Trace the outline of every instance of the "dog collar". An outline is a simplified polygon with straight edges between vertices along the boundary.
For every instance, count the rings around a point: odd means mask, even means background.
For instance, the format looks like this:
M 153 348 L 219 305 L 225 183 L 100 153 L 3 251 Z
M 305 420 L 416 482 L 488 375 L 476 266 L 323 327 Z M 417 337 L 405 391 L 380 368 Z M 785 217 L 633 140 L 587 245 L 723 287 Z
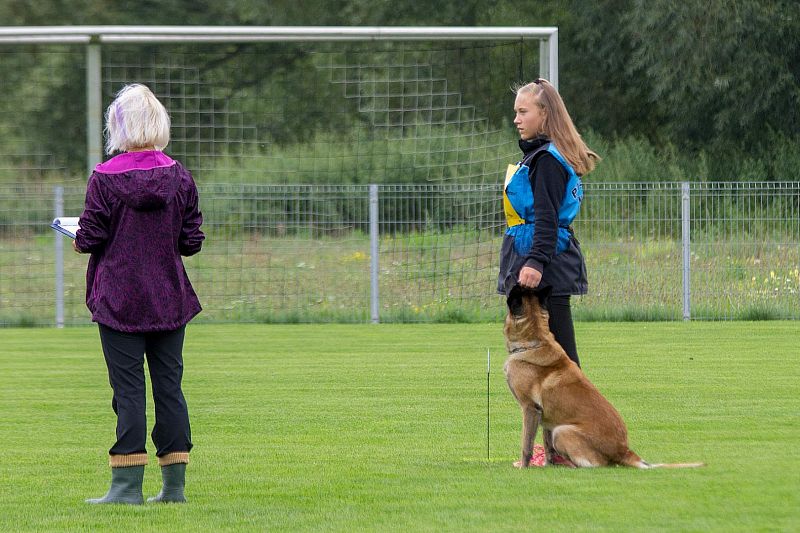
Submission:
M 532 349 L 540 347 L 542 343 L 538 341 L 536 342 L 528 343 L 517 346 L 509 351 L 510 356 L 511 355 Z

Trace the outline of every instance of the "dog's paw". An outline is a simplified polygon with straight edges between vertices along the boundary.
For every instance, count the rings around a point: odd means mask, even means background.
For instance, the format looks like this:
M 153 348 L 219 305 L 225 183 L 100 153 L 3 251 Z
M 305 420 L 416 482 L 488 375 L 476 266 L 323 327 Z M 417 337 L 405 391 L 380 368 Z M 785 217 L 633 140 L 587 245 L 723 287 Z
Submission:
M 558 454 L 553 454 L 551 458 L 544 463 L 548 466 L 558 466 L 570 468 L 576 468 L 576 465 L 570 460 Z

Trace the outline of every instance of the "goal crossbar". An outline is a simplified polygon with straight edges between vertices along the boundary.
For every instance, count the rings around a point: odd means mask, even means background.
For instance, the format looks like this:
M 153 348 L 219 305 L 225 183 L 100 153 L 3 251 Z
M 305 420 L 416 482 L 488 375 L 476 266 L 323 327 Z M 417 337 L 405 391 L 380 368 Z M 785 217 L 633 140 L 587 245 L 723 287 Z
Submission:
M 148 26 L 113 26 L 100 26 L 0 27 L 0 43 L 28 44 L 45 42 L 56 43 L 76 43 L 197 42 L 325 41 L 346 40 L 473 40 L 496 39 L 534 39 L 543 40 L 552 38 L 558 31 L 556 27 L 407 27 L 375 26 L 354 27 L 338 26 Z

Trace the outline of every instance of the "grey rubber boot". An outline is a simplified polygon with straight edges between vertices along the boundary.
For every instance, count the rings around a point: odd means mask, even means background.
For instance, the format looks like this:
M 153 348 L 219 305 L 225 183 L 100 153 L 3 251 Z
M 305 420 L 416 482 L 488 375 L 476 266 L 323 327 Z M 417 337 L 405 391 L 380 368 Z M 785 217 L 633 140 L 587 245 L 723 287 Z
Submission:
M 87 499 L 85 503 L 96 504 L 118 503 L 123 504 L 133 504 L 137 505 L 143 503 L 142 486 L 145 466 L 118 467 L 112 468 L 112 480 L 111 487 L 103 498 Z
M 148 502 L 175 503 L 185 503 L 186 501 L 184 494 L 186 463 L 176 463 L 161 467 L 163 484 L 162 488 L 158 495 L 147 499 Z

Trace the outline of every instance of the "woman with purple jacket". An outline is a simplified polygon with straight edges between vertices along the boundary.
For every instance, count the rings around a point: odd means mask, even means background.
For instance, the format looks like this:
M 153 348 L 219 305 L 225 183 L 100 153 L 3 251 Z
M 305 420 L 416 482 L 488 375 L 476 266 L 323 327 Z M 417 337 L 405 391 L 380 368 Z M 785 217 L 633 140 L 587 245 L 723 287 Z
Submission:
M 147 462 L 144 359 L 146 355 L 152 387 L 156 420 L 151 435 L 162 471 L 163 485 L 161 492 L 147 501 L 184 502 L 185 469 L 192 446 L 187 406 L 181 387 L 183 368 L 182 351 L 186 324 L 202 309 L 187 275 L 181 257 L 199 253 L 204 237 L 197 190 L 190 172 L 162 152 L 170 138 L 170 120 L 165 108 L 145 85 L 135 84 L 124 87 L 106 111 L 106 153 L 123 152 L 104 163 L 97 165 L 88 182 L 84 209 L 73 246 L 78 253 L 91 253 L 87 271 L 86 303 L 99 327 L 100 339 L 113 392 L 112 407 L 117 416 L 116 441 L 109 451 L 113 479 L 107 495 L 86 502 L 141 504 L 144 467 Z

